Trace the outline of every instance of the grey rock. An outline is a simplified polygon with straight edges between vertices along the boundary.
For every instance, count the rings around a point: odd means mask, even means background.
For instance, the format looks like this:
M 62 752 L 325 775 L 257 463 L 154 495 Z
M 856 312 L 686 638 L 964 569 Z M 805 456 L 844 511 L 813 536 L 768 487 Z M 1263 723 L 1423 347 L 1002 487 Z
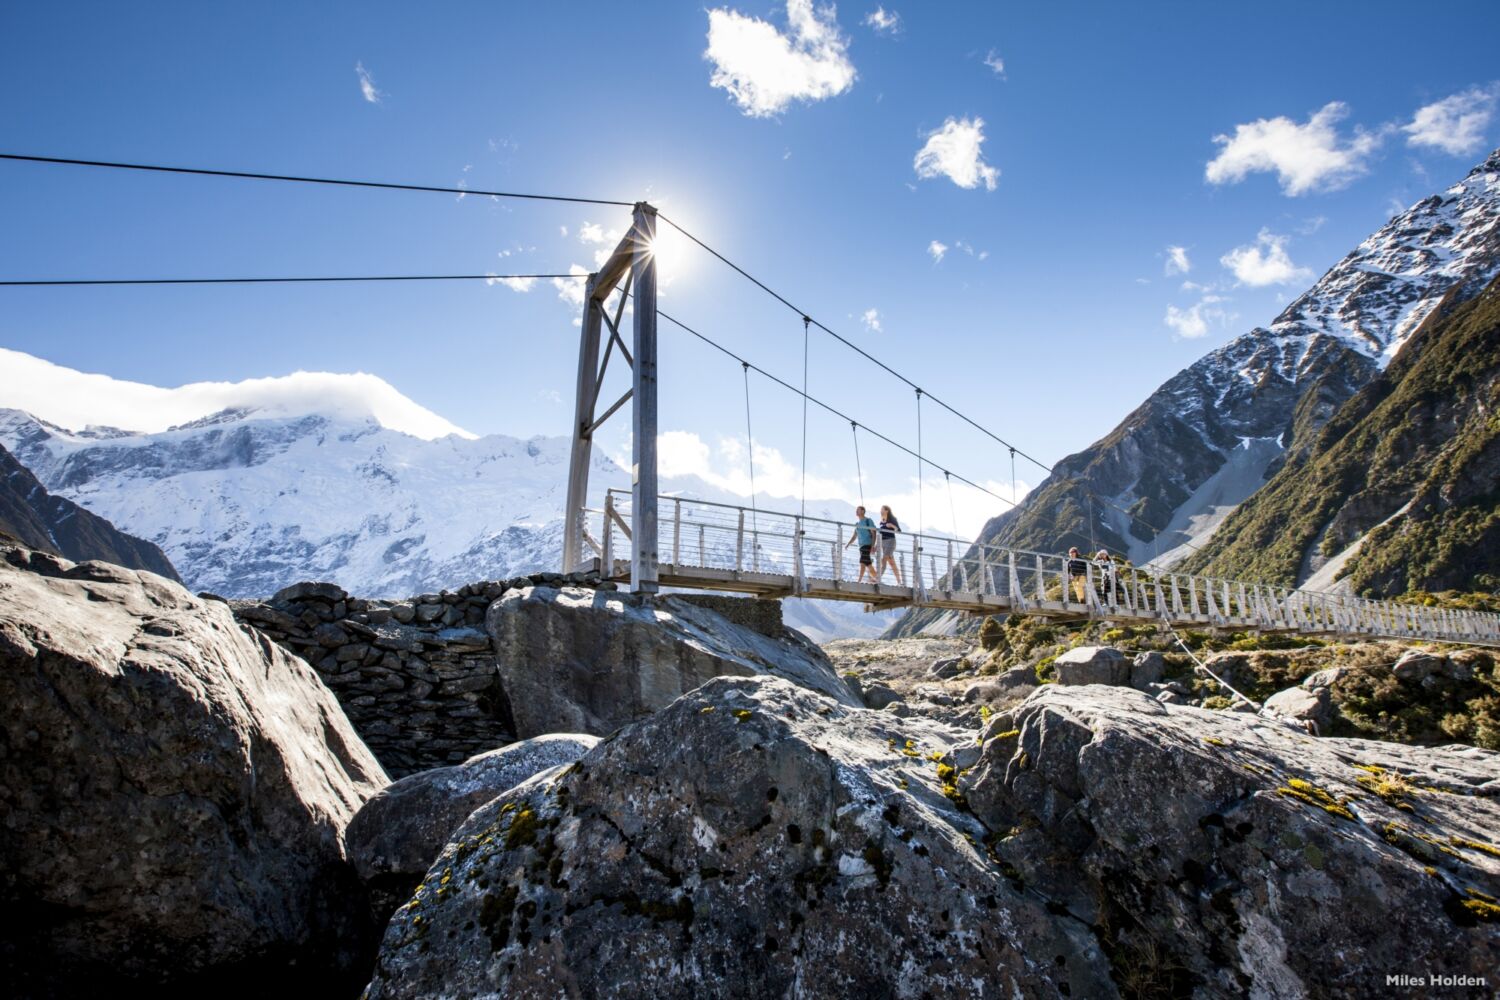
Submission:
M 1335 666 L 1318 671 L 1307 677 L 1301 682 L 1301 686 L 1308 689 L 1331 688 L 1341 680 L 1348 672 L 1347 668 Z
M 345 829 L 344 842 L 349 859 L 371 892 L 371 905 L 379 925 L 383 927 L 392 912 L 409 898 L 450 837 L 475 809 L 542 771 L 578 760 L 595 747 L 599 738 L 584 734 L 549 734 L 516 743 L 470 758 L 461 764 L 418 772 L 388 786 L 364 804 Z
M 1088 927 L 1000 877 L 979 846 L 985 831 L 941 794 L 931 763 L 890 750 L 910 738 L 919 752 L 942 748 L 953 737 L 934 723 L 855 709 L 779 679 L 715 678 L 668 708 L 621 731 L 564 774 L 536 779 L 478 810 L 436 861 L 414 899 L 392 916 L 367 1000 L 445 996 L 555 997 L 562 982 L 577 996 L 682 999 L 710 997 L 1058 997 L 1064 981 L 1073 997 L 1113 997 L 1108 960 Z
M 296 979 L 313 992 L 349 992 L 348 975 L 361 973 L 373 932 L 356 875 L 341 854 L 339 837 L 354 812 L 388 780 L 313 669 L 255 631 L 240 629 L 226 604 L 198 600 L 180 586 L 149 573 L 120 570 L 108 579 L 66 578 L 70 564 L 56 560 L 46 575 L 18 568 L 25 550 L 9 549 L 0 560 L 0 704 L 0 810 L 6 832 L 0 839 L 0 904 L 10 916 L 0 950 L 0 978 L 10 996 L 119 995 L 131 984 L 159 992 L 233 968 L 253 969 L 261 985 Z
M 316 599 L 332 603 L 344 600 L 347 596 L 346 592 L 336 584 L 324 582 L 301 582 L 282 589 L 272 597 L 272 603 L 291 603 Z
M 1500 896 L 1500 860 L 1478 848 L 1450 846 L 1447 854 L 1431 846 L 1492 842 L 1500 823 L 1500 802 L 1475 793 L 1500 779 L 1500 755 L 1471 748 L 1421 748 L 1358 740 L 1316 739 L 1251 716 L 1166 706 L 1126 688 L 1047 686 L 1016 708 L 1008 719 L 1020 735 L 986 743 L 980 762 L 958 785 L 976 815 L 991 829 L 1017 832 L 994 842 L 996 860 L 1013 868 L 1020 880 L 1092 926 L 1109 926 L 1119 968 L 1143 965 L 1169 976 L 1160 994 L 1217 997 L 1365 996 L 1378 991 L 1396 958 L 1404 967 L 1483 977 L 1500 967 L 1500 927 L 1465 916 L 1459 894 L 1469 888 Z M 1355 764 L 1384 768 L 1454 794 L 1413 792 L 1405 811 L 1369 793 L 1358 779 L 1370 775 Z
M 404 624 L 412 622 L 415 618 L 416 610 L 414 606 L 407 602 L 401 602 L 393 605 L 390 609 L 390 614 L 396 621 Z
M 1183 704 L 1186 700 L 1182 695 L 1170 690 L 1163 690 L 1155 695 L 1156 700 L 1164 704 Z
M 423 623 L 429 623 L 441 619 L 447 612 L 447 606 L 441 603 L 421 603 L 416 606 L 416 621 Z
M 1139 690 L 1146 690 L 1149 686 L 1162 682 L 1167 663 L 1163 655 L 1156 651 L 1146 651 L 1135 656 L 1131 662 L 1130 673 L 1130 685 Z
M 1332 720 L 1333 706 L 1329 688 L 1322 686 L 1309 688 L 1298 686 L 1280 691 L 1268 698 L 1264 704 L 1265 710 L 1279 717 L 1312 724 L 1315 733 L 1326 731 Z
M 1014 667 L 999 674 L 994 678 L 994 682 L 1007 695 L 1025 694 L 1040 684 L 1034 669 L 1023 665 Z
M 841 675 L 850 692 L 860 703 L 864 703 L 864 687 L 859 675 L 852 672 L 846 672 Z
M 883 711 L 899 718 L 906 718 L 912 715 L 912 709 L 905 701 L 897 700 L 886 704 L 882 710 Z
M 883 684 L 873 684 L 864 688 L 863 695 L 863 702 L 866 707 L 873 710 L 881 710 L 893 702 L 901 700 L 900 694 L 890 687 Z
M 927 677 L 935 679 L 949 679 L 957 676 L 961 671 L 961 657 L 950 657 L 935 661 L 927 672 Z
M 1418 649 L 1410 649 L 1399 658 L 1391 669 L 1398 679 L 1404 682 L 1420 682 L 1442 669 L 1443 658 Z
M 1005 689 L 1001 685 L 993 683 L 978 683 L 970 686 L 964 690 L 962 700 L 967 704 L 987 703 L 995 701 L 1005 693 Z
M 1099 646 L 1079 646 L 1058 656 L 1054 662 L 1058 684 L 1068 686 L 1100 684 L 1109 685 L 1124 685 L 1129 683 L 1131 665 L 1124 655 L 1111 647 Z
M 778 640 L 732 622 L 712 610 L 677 599 L 539 586 L 511 591 L 491 605 L 485 620 L 518 738 L 559 731 L 604 734 L 670 704 L 674 699 L 716 676 L 772 673 L 828 695 L 847 705 L 857 703 L 821 649 L 788 628 Z

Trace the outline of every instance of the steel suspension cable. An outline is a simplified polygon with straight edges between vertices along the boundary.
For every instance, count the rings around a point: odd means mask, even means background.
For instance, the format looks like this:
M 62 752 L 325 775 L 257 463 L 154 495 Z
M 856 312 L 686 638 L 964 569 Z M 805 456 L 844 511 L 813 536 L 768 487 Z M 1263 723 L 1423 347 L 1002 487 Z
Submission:
M 680 320 L 658 309 L 657 317 L 668 322 L 742 365 L 795 394 L 802 395 L 810 402 L 836 417 L 856 423 L 848 414 L 816 397 L 804 393 L 796 386 L 751 362 Z M 867 425 L 859 424 L 869 433 L 902 452 L 917 458 L 918 453 L 911 448 Z M 963 483 L 1003 503 L 1011 501 L 976 482 L 955 472 L 953 476 Z
M 267 180 L 311 184 L 480 196 L 487 197 L 633 207 L 636 202 L 592 198 L 409 184 L 224 170 L 90 160 L 5 153 L 0 153 L 0 160 L 21 161 L 57 165 L 66 165 L 243 179 Z
M 586 278 L 587 274 L 446 274 L 424 275 L 326 276 L 200 278 L 98 279 L 27 280 L 0 280 L 0 287 L 79 286 L 194 285 L 298 283 L 445 281 L 482 280 L 493 282 L 510 280 L 565 279 Z
M 805 519 L 806 509 L 807 434 L 809 353 L 809 342 L 810 338 L 809 327 L 811 320 L 805 314 L 803 318 L 804 330 L 804 357 L 802 403 L 802 446 L 801 469 L 801 498 L 800 513 Z
M 797 307 L 786 298 L 667 216 L 659 213 L 658 217 L 670 225 L 681 234 L 785 306 L 802 316 L 811 318 L 807 312 Z M 916 390 L 916 383 L 856 344 L 816 319 L 810 319 L 811 324 L 823 331 L 899 380 Z M 928 393 L 933 402 L 1006 447 L 1013 447 L 990 430 L 948 404 Z M 1021 450 L 1016 448 L 1018 454 L 1050 473 L 1052 468 Z
M 920 534 L 924 529 L 923 498 L 922 422 L 921 405 L 923 392 L 920 388 L 915 388 L 916 404 L 917 451 L 918 491 L 918 506 L 917 537 L 915 543 L 917 560 L 919 565 L 921 551 Z M 917 571 L 920 573 L 920 564 Z
M 757 509 L 754 464 L 754 449 L 751 416 L 749 377 L 750 363 L 742 361 L 746 410 L 747 440 L 747 452 L 749 463 L 749 468 L 751 491 L 752 525 L 757 527 Z
M 859 452 L 858 428 L 859 424 L 851 419 L 850 424 L 853 437 L 854 453 L 856 460 L 856 469 L 861 507 L 864 505 L 865 499 L 863 491 L 862 474 L 862 465 Z

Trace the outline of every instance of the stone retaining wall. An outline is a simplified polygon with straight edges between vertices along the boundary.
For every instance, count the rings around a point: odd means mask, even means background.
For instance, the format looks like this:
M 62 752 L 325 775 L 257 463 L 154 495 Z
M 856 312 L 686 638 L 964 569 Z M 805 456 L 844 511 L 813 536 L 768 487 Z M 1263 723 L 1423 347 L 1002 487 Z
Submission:
M 508 590 L 536 585 L 578 585 L 614 590 L 615 585 L 584 576 L 553 574 L 469 584 L 455 590 L 397 601 L 357 599 L 332 583 L 300 583 L 284 589 L 266 601 L 229 601 L 240 624 L 254 627 L 311 664 L 334 693 L 361 737 L 393 778 L 458 762 L 515 740 L 510 709 L 501 686 L 491 641 L 483 627 L 487 607 Z

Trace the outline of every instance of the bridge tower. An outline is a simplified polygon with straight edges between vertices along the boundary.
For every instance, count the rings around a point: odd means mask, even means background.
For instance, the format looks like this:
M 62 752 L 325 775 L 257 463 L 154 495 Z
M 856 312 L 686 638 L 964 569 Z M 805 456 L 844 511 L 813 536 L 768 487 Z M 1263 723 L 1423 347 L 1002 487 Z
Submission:
M 595 432 L 628 401 L 631 405 L 632 431 L 631 587 L 635 592 L 658 592 L 658 522 L 657 266 L 653 251 L 658 211 L 644 201 L 634 205 L 632 226 L 599 270 L 587 278 L 581 329 L 572 442 L 565 513 L 563 572 L 573 572 L 585 564 L 585 548 L 590 542 L 585 531 L 589 475 Z M 632 370 L 631 388 L 600 413 L 598 405 L 605 374 L 615 351 Z M 628 349 L 619 327 L 633 287 L 632 344 Z M 605 304 L 618 287 L 620 293 L 612 317 Z

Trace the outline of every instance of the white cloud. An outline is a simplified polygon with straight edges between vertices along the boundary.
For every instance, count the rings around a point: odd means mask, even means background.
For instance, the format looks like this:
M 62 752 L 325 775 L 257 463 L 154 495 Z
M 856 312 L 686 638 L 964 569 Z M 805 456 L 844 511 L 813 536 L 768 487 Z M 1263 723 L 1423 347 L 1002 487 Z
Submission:
M 371 103 L 378 103 L 384 95 L 383 91 L 378 90 L 370 73 L 363 67 L 362 62 L 357 62 L 355 69 L 359 80 L 360 89 L 364 99 Z
M 943 259 L 949 247 L 937 240 L 932 240 L 929 244 L 927 251 L 932 257 L 935 263 L 940 263 Z
M 1452 155 L 1467 155 L 1478 151 L 1485 146 L 1485 130 L 1494 114 L 1500 87 L 1493 84 L 1488 87 L 1474 87 L 1420 108 L 1410 123 L 1401 128 L 1407 135 L 1407 145 L 1431 147 Z
M 599 224 L 584 222 L 578 229 L 578 241 L 585 244 L 597 244 L 606 242 L 605 232 Z
M 1239 283 L 1253 287 L 1261 287 L 1278 284 L 1290 284 L 1311 279 L 1312 273 L 1309 269 L 1295 265 L 1286 251 L 1287 237 L 1261 229 L 1254 243 L 1234 248 L 1220 258 L 1220 263 L 1231 271 Z
M 788 33 L 784 34 L 770 23 L 725 8 L 709 10 L 708 47 L 703 56 L 714 64 L 710 86 L 726 90 L 747 117 L 770 117 L 783 111 L 794 101 L 810 102 L 830 98 L 851 89 L 857 75 L 847 56 L 848 39 L 840 32 L 833 7 L 815 9 L 811 0 L 787 0 Z
M 711 486 L 742 498 L 750 496 L 750 471 L 744 438 L 720 437 L 713 446 L 696 433 L 688 431 L 667 431 L 658 435 L 658 468 L 663 479 L 694 475 Z M 1007 504 L 954 479 L 949 506 L 949 482 L 930 468 L 923 481 L 923 507 L 928 529 L 951 533 L 956 518 L 958 534 L 964 538 L 975 538 L 987 520 L 1009 508 Z M 762 505 L 785 511 L 794 510 L 802 491 L 801 464 L 787 459 L 778 449 L 756 443 L 754 449 L 755 491 Z M 867 505 L 889 504 L 908 531 L 915 527 L 919 507 L 915 476 L 902 477 L 900 489 L 881 491 L 877 497 L 866 469 Z M 843 479 L 808 472 L 806 487 L 808 500 L 843 502 L 848 506 L 852 521 L 852 509 L 859 501 L 859 481 L 852 475 Z M 1011 481 L 984 480 L 981 485 L 995 495 L 1009 499 L 1013 490 Z M 1016 484 L 1018 497 L 1023 497 L 1032 486 L 1019 480 Z M 615 457 L 622 465 L 629 467 L 628 453 Z M 769 502 L 773 498 L 785 498 L 781 503 Z
M 902 28 L 901 16 L 895 11 L 887 11 L 879 5 L 874 11 L 867 14 L 862 23 L 879 33 L 889 35 L 898 35 Z
M 368 373 L 297 372 L 279 377 L 252 378 L 238 382 L 197 382 L 173 388 L 164 388 L 66 368 L 24 353 L 0 348 L 0 406 L 20 409 L 65 428 L 81 430 L 90 425 L 110 426 L 143 433 L 155 433 L 231 408 L 251 408 L 268 417 L 319 415 L 356 421 L 372 419 L 384 427 L 429 440 L 452 434 L 471 439 L 475 436 L 406 397 L 383 379 Z
M 538 279 L 531 277 L 491 277 L 486 279 L 486 285 L 502 284 L 515 291 L 522 293 L 529 292 L 535 285 Z M 556 281 L 562 281 L 567 279 L 552 279 Z M 576 281 L 571 282 L 575 285 L 580 283 Z M 579 303 L 581 307 L 581 298 Z
M 983 61 L 984 65 L 991 69 L 996 75 L 1005 78 L 1005 65 L 1004 61 L 994 49 L 990 49 Z
M 874 333 L 878 333 L 882 332 L 881 318 L 877 308 L 872 307 L 866 310 L 862 316 L 862 321 L 866 329 Z
M 945 176 L 962 188 L 971 189 L 983 184 L 987 190 L 994 191 L 1000 171 L 984 162 L 981 148 L 985 139 L 982 118 L 960 119 L 948 118 L 942 127 L 928 134 L 926 141 L 914 158 L 914 169 L 919 177 L 927 179 Z
M 586 281 L 578 278 L 551 278 L 551 282 L 558 292 L 558 298 L 575 311 L 581 311 L 584 300 Z M 569 273 L 576 275 L 586 275 L 590 273 L 586 268 L 573 263 L 569 268 Z
M 1201 338 L 1208 333 L 1211 325 L 1223 326 L 1234 318 L 1219 306 L 1226 299 L 1213 295 L 1206 295 L 1197 303 L 1182 310 L 1169 304 L 1163 322 L 1182 338 L 1191 339 Z
M 1345 140 L 1338 132 L 1337 123 L 1348 115 L 1347 105 L 1337 101 L 1328 103 L 1301 125 L 1284 116 L 1237 125 L 1233 136 L 1219 135 L 1212 140 L 1223 148 L 1206 166 L 1205 177 L 1211 184 L 1237 183 L 1253 172 L 1275 172 L 1286 196 L 1338 189 L 1367 171 L 1366 161 L 1384 139 L 1384 130 L 1371 133 L 1356 127 L 1353 136 Z
M 1168 246 L 1165 250 L 1167 258 L 1164 268 L 1164 275 L 1169 276 L 1188 273 L 1191 269 L 1191 262 L 1184 246 Z
M 565 225 L 561 225 L 559 228 L 561 237 L 566 238 L 569 233 L 568 227 Z

